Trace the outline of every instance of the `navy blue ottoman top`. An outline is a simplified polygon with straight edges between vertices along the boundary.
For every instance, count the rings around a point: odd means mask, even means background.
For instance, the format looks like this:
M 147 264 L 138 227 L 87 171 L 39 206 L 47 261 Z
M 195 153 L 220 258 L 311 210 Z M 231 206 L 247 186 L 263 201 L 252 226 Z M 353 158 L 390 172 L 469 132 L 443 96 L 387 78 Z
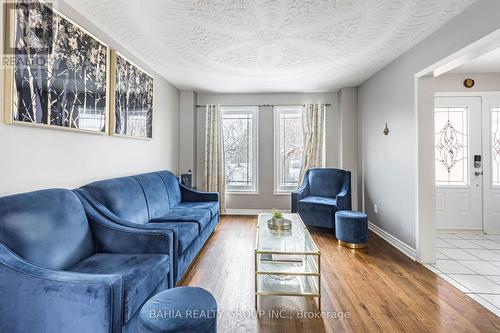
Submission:
M 336 238 L 341 241 L 349 243 L 360 244 L 367 242 L 368 230 L 368 223 L 367 214 L 362 212 L 350 211 L 337 211 L 335 217 L 335 228 Z
M 337 211 L 336 213 L 336 217 L 346 218 L 353 219 L 367 219 L 367 214 L 362 212 L 346 210 L 341 210 L 343 211 Z
M 215 299 L 211 293 L 201 288 L 193 287 L 178 287 L 160 292 L 145 303 L 140 312 L 139 325 L 139 332 L 182 332 L 205 333 L 216 332 L 217 328 L 217 304 Z

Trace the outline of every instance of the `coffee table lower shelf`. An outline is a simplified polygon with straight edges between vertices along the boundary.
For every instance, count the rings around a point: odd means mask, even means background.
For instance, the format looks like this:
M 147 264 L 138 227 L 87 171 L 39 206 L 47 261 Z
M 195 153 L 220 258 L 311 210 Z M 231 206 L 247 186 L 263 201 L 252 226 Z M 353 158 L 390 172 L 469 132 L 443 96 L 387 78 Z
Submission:
M 317 298 L 317 304 L 320 311 L 321 311 L 321 275 L 319 270 L 312 272 L 295 272 L 287 271 L 279 272 L 275 270 L 271 270 L 267 271 L 255 271 L 255 308 L 258 309 L 258 296 L 285 296 L 308 297 Z
M 283 217 L 291 221 L 291 230 L 279 231 L 268 228 L 268 221 L 273 217 L 268 213 L 262 213 L 258 216 L 254 256 L 255 280 L 255 308 L 258 309 L 259 296 L 287 296 L 316 298 L 318 307 L 321 312 L 321 253 L 302 220 L 298 214 L 283 214 Z

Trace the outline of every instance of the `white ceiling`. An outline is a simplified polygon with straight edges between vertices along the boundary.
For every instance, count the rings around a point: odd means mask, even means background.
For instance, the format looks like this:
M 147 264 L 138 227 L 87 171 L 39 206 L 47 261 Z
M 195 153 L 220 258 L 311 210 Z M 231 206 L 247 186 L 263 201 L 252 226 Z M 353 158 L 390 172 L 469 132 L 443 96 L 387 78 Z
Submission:
M 449 72 L 451 73 L 495 73 L 500 72 L 500 49 L 496 49 L 465 64 Z
M 180 89 L 189 89 L 219 92 L 276 92 L 327 91 L 357 85 L 441 26 L 476 0 L 224 0 L 64 0 L 108 33 Z

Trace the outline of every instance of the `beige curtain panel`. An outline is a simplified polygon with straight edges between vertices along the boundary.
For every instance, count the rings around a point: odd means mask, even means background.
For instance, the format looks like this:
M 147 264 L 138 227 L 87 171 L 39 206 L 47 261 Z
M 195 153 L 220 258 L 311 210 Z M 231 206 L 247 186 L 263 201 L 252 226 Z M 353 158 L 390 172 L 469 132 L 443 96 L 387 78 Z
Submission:
M 323 104 L 306 104 L 303 108 L 303 113 L 302 117 L 304 138 L 304 149 L 302 161 L 302 166 L 299 178 L 299 185 L 301 184 L 306 171 L 312 168 L 325 167 L 325 120 L 326 106 Z
M 221 213 L 225 213 L 226 209 L 225 204 L 225 177 L 224 160 L 223 145 L 222 122 L 222 118 L 220 109 L 218 105 L 208 104 L 210 105 L 206 105 L 206 120 L 205 151 L 205 161 L 204 180 L 203 191 L 219 192 L 220 206 Z

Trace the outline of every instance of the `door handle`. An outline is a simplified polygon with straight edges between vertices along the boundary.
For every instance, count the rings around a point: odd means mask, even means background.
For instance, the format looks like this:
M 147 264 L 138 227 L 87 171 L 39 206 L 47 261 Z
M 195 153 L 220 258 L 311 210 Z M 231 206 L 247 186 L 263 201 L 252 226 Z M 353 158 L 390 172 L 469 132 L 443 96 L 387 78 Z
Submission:
M 483 174 L 483 172 L 481 171 L 475 171 L 474 173 L 476 177 L 478 176 L 482 176 Z

